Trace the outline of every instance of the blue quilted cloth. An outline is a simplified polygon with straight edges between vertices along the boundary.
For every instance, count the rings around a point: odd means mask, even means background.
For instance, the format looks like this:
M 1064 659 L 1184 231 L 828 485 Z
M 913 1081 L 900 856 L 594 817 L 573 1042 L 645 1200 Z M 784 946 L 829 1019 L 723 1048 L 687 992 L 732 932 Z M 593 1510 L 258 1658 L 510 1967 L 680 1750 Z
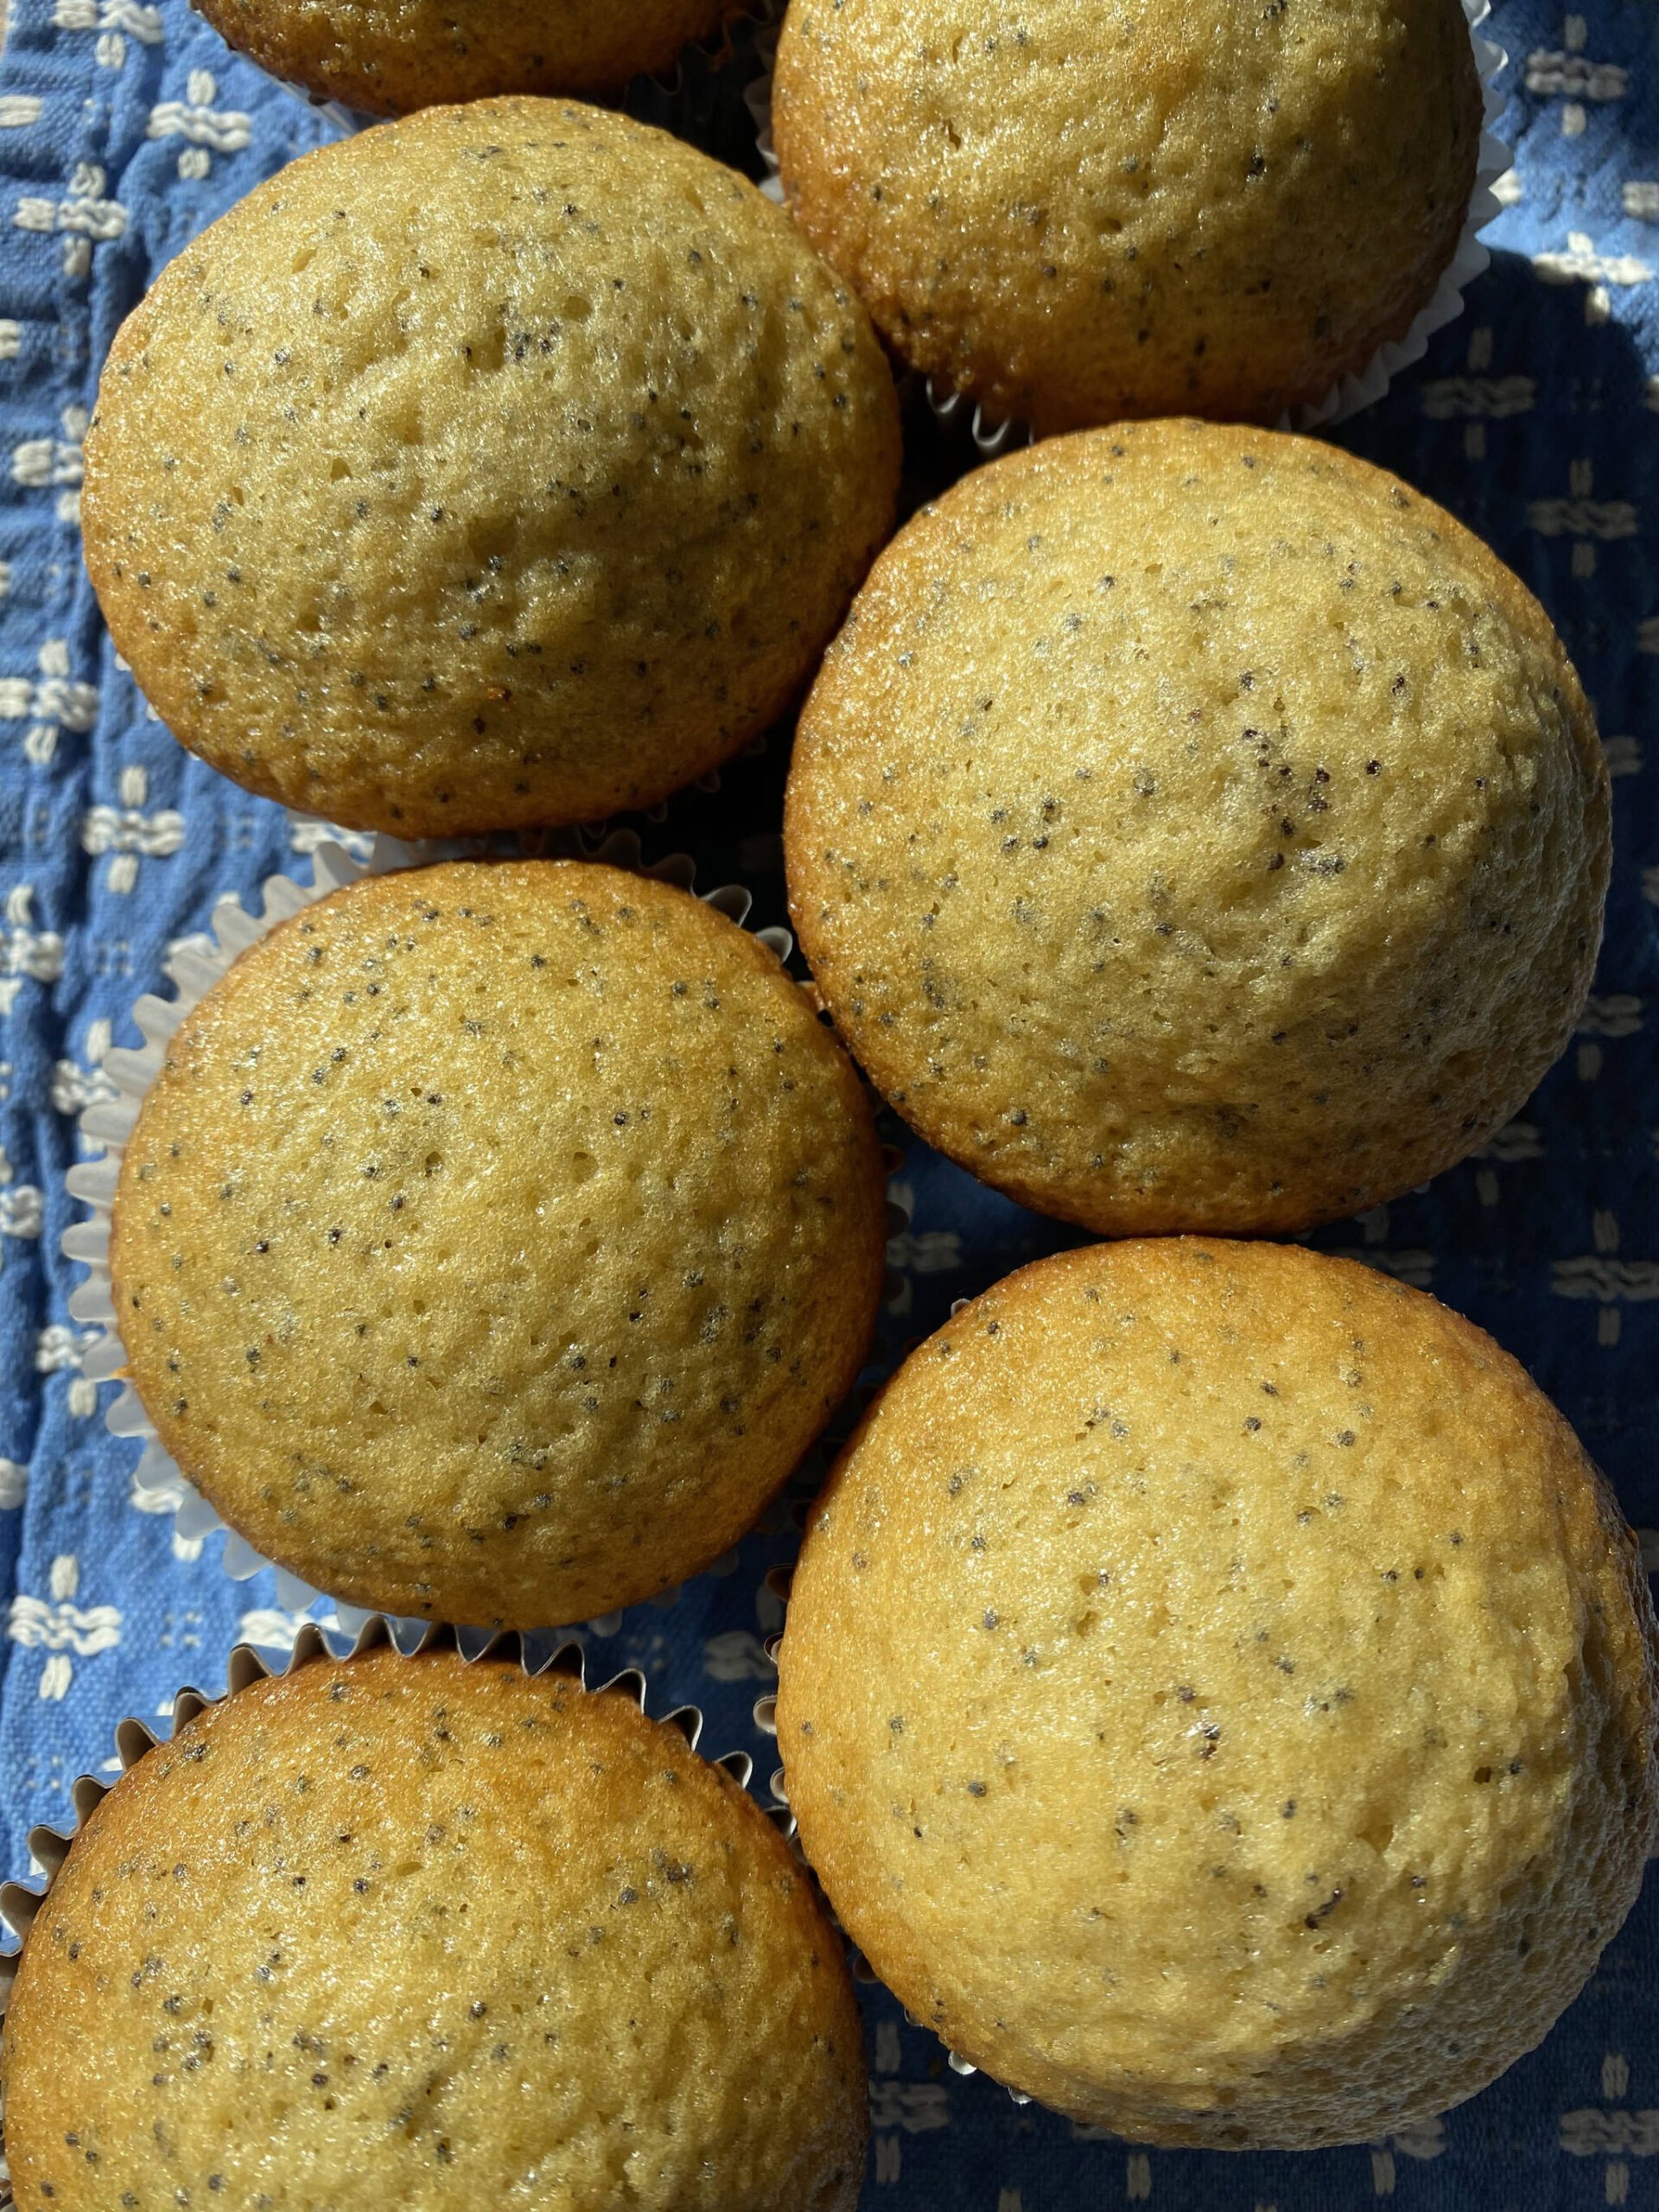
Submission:
M 283 869 L 308 877 L 305 831 L 187 757 L 153 719 L 105 635 L 79 556 L 80 442 L 109 337 L 163 261 L 259 180 L 339 126 L 241 63 L 177 0 L 15 0 L 0 79 L 0 1872 L 26 1872 L 32 1824 L 67 1825 L 72 1778 L 111 1767 L 113 1724 L 134 1712 L 161 1730 L 178 1686 L 219 1689 L 237 1638 L 281 1647 L 294 1631 L 269 1573 L 238 1585 L 220 1571 L 220 1537 L 188 1538 L 133 1494 L 134 1447 L 103 1428 L 111 1392 L 79 1372 L 86 1342 L 67 1306 L 80 1270 L 60 1255 L 79 1108 L 104 1093 L 109 1045 L 138 1043 L 128 1011 L 174 943 L 204 929 L 216 899 Z M 1491 30 L 1509 51 L 1502 132 L 1516 149 L 1490 270 L 1420 365 L 1339 436 L 1448 505 L 1495 545 L 1550 607 L 1597 704 L 1614 772 L 1618 859 L 1597 989 L 1573 1050 L 1487 1151 L 1410 1197 L 1317 1237 L 1440 1294 L 1525 1360 L 1607 1469 L 1659 1566 L 1659 11 L 1649 0 L 1595 0 L 1564 18 L 1541 0 L 1499 0 Z M 1411 2136 L 1327 2154 L 1232 2157 L 1145 2151 L 1100 2139 L 947 2068 L 943 2050 L 881 1992 L 868 1992 L 874 2140 L 864 2204 L 903 2212 L 1071 2212 L 1121 2203 L 1333 2212 L 1381 2198 L 1471 2212 L 1659 2204 L 1659 1880 L 1643 1904 L 1547 2045 L 1476 2101 Z M 709 1713 L 704 1750 L 749 1749 L 762 1795 L 777 1756 L 751 1716 L 772 1677 L 761 1643 L 781 1614 L 763 1579 L 796 1542 L 790 1516 L 823 1471 L 816 1457 L 766 1528 L 673 1603 L 583 1630 L 592 1675 L 643 1666 L 655 1712 L 694 1700 Z M 910 1140 L 895 1195 L 911 1205 L 876 1357 L 884 1368 L 966 1295 L 1069 1236 L 985 1190 Z M 754 889 L 760 925 L 785 919 L 779 820 L 786 739 L 728 770 L 719 795 L 690 794 L 639 828 L 648 856 L 690 850 L 704 887 L 736 878 Z M 631 104 L 756 173 L 744 56 Z M 922 420 L 912 453 L 918 495 L 959 467 L 963 450 Z

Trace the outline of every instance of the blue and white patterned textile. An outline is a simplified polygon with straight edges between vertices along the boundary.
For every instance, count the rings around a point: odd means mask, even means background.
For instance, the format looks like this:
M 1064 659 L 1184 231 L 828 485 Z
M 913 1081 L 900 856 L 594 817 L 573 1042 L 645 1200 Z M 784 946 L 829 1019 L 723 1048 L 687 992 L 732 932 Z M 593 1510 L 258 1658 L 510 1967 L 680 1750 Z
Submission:
M 152 718 L 105 633 L 79 557 L 80 443 L 110 336 L 162 262 L 250 188 L 336 127 L 238 59 L 178 0 L 15 0 L 0 79 L 0 1872 L 24 1873 L 32 1824 L 68 1825 L 73 1777 L 113 1768 L 113 1724 L 131 1712 L 157 1726 L 183 1682 L 216 1692 L 238 1637 L 279 1646 L 292 1635 L 269 1573 L 240 1585 L 221 1573 L 219 1537 L 189 1538 L 133 1494 L 134 1446 L 102 1426 L 112 1390 L 79 1372 L 86 1340 L 67 1306 L 80 1270 L 60 1255 L 79 1109 L 108 1091 L 101 1064 L 174 943 L 204 929 L 216 899 L 283 869 L 308 879 L 307 831 L 190 760 Z M 1438 1293 L 1524 1360 L 1604 1465 L 1659 1564 L 1659 7 L 1651 0 L 1598 0 L 1564 17 L 1546 0 L 1499 0 L 1489 30 L 1509 51 L 1500 130 L 1518 150 L 1467 309 L 1379 405 L 1338 434 L 1458 512 L 1534 587 L 1554 616 L 1597 705 L 1614 776 L 1617 859 L 1602 963 L 1580 1037 L 1519 1117 L 1477 1157 L 1410 1197 L 1316 1237 Z M 1446 2120 L 1378 2145 L 1303 2157 L 1150 2152 L 1084 2133 L 947 2067 L 943 2050 L 880 1992 L 868 1992 L 874 2141 L 863 2203 L 880 2212 L 1073 2212 L 1138 2202 L 1190 2212 L 1344 2212 L 1378 2199 L 1465 2212 L 1659 2205 L 1659 1876 L 1583 1997 L 1541 2050 Z M 817 1454 L 766 1526 L 669 1607 L 642 1606 L 582 1635 L 598 1674 L 643 1666 L 655 1712 L 695 1700 L 709 1713 L 704 1749 L 753 1751 L 762 1794 L 777 1758 L 750 1714 L 772 1679 L 762 1641 L 782 1618 L 763 1576 L 797 1541 L 790 1516 L 823 1471 Z M 910 1141 L 893 1193 L 910 1211 L 876 1351 L 882 1366 L 1009 1268 L 1072 1240 Z M 692 851 L 703 887 L 736 878 L 755 890 L 760 925 L 785 919 L 779 822 L 786 735 L 639 828 L 648 857 Z M 630 103 L 758 175 L 743 57 Z M 972 454 L 913 410 L 912 493 L 932 489 Z

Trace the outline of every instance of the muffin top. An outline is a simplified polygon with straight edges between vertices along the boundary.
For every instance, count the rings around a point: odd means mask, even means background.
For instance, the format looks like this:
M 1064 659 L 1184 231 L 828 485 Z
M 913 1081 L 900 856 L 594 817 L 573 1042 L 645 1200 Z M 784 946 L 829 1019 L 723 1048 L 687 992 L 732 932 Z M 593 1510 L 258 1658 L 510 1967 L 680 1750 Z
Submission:
M 580 1619 L 643 1599 L 708 1563 L 746 1530 L 855 1378 L 879 1297 L 885 1255 L 884 1176 L 868 1111 L 854 1071 L 769 951 L 689 894 L 603 866 L 536 861 L 454 863 L 361 880 L 288 920 L 242 957 L 175 1031 L 125 1150 L 112 1224 L 111 1288 L 131 1379 L 165 1446 L 228 1522 L 268 1556 L 338 1598 L 404 1615 L 518 1627 Z
M 194 0 L 199 10 L 226 39 L 270 70 L 321 99 L 336 99 L 361 111 L 394 116 L 445 101 L 469 100 L 501 93 L 569 94 L 614 89 L 637 73 L 666 70 L 689 42 L 709 37 L 739 9 L 733 0 L 632 0 L 622 9 L 601 0 Z
M 783 1841 L 739 1785 L 619 1694 L 588 1695 L 567 1679 L 435 1653 L 410 1660 L 388 1649 L 349 1662 L 311 1663 L 212 1706 L 124 1777 L 78 1836 L 26 1942 L 0 2051 L 12 2184 L 21 2212 L 174 2212 L 177 2205 L 395 2205 L 443 2212 L 487 2204 L 609 2212 L 623 2201 L 652 2212 L 852 2212 L 867 2129 L 861 2025 L 841 1948 Z
M 1382 472 L 1326 445 L 1251 429 L 1174 422 L 1123 426 L 1044 443 L 970 475 L 908 524 L 878 563 L 804 710 L 789 789 L 786 838 L 792 910 L 821 991 L 870 1076 L 927 1139 L 1021 1201 L 1109 1233 L 1297 1229 L 1389 1199 L 1461 1158 L 1516 1111 L 1569 1038 L 1592 976 L 1609 866 L 1609 789 L 1589 707 L 1548 618 L 1519 582 L 1456 520 Z
M 862 296 L 886 338 L 907 361 L 1000 413 L 1032 420 L 1041 432 L 1179 410 L 1269 423 L 1298 403 L 1313 403 L 1408 327 L 1453 257 L 1476 178 L 1482 95 L 1460 0 L 1027 0 L 1017 22 L 995 22 L 965 0 L 792 0 L 777 58 L 772 126 L 788 200 L 808 234 Z
M 785 216 L 746 181 L 666 133 L 572 103 L 507 99 L 430 111 L 317 149 L 256 189 L 177 256 L 115 337 L 86 444 L 86 557 L 114 640 L 166 723 L 185 744 L 245 787 L 346 824 L 413 837 L 585 820 L 653 802 L 726 759 L 775 717 L 805 679 L 892 519 L 899 456 L 893 378 L 865 315 Z
M 1442 2113 L 1535 2044 L 1583 1982 L 1636 1897 L 1659 1804 L 1654 1616 L 1633 1539 L 1570 1430 L 1517 1365 L 1471 1324 L 1381 1274 L 1294 1248 L 1179 1239 L 1097 1245 L 1028 1267 L 967 1306 L 908 1360 L 855 1435 L 812 1514 L 781 1647 L 779 1740 L 804 1843 L 846 1929 L 910 2010 L 999 2079 L 1136 2142 L 1300 2147 L 1361 2141 Z

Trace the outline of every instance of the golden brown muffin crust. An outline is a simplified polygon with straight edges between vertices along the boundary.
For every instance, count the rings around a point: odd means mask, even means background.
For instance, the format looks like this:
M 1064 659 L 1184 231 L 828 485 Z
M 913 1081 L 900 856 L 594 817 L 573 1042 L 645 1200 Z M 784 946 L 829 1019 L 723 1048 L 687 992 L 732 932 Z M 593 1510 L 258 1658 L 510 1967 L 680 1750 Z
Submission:
M 967 0 L 792 0 L 779 51 L 772 119 L 787 197 L 808 235 L 861 293 L 888 343 L 912 365 L 1043 432 L 1181 410 L 1269 423 L 1365 366 L 1383 340 L 1402 337 L 1453 257 L 1475 181 L 1482 121 L 1482 93 L 1459 0 L 1030 0 L 1016 22 L 994 22 Z
M 1296 1230 L 1388 1200 L 1461 1159 L 1517 1110 L 1570 1037 L 1592 977 L 1610 863 L 1609 784 L 1589 705 L 1545 613 L 1519 581 L 1457 520 L 1382 472 L 1322 443 L 1240 428 L 1168 421 L 1051 440 L 969 475 L 906 526 L 878 562 L 803 711 L 789 785 L 785 834 L 792 912 L 818 986 L 869 1076 L 927 1140 L 1021 1201 L 1108 1234 Z
M 806 679 L 893 518 L 899 461 L 893 377 L 865 315 L 785 217 L 743 179 L 664 132 L 574 103 L 509 99 L 432 110 L 309 153 L 248 195 L 174 259 L 115 337 L 86 444 L 85 556 L 115 644 L 178 739 L 245 788 L 348 825 L 415 837 L 587 820 L 654 802 L 728 758 L 780 712 Z
M 689 43 L 709 38 L 743 10 L 739 0 L 194 0 L 200 12 L 226 40 L 273 73 L 321 99 L 335 99 L 362 112 L 395 116 L 435 105 L 505 94 L 567 95 L 613 91 L 637 73 L 667 70 Z
M 166 1448 L 228 1522 L 264 1554 L 335 1597 L 404 1615 L 521 1627 L 584 1618 L 642 1599 L 706 1565 L 746 1531 L 855 1378 L 878 1300 L 885 1257 L 885 1179 L 868 1107 L 853 1069 L 768 950 L 689 894 L 607 867 L 533 861 L 450 863 L 361 880 L 306 909 L 242 956 L 175 1033 L 125 1151 L 111 1238 L 111 1287 L 132 1381 Z
M 1 2050 L 8 2154 L 19 2212 L 175 2212 L 179 2204 L 457 2212 L 483 2205 L 657 2212 L 852 2212 L 867 2130 L 861 2024 L 840 1947 L 784 1843 L 740 1786 L 618 1694 L 590 1695 L 558 1675 L 527 1680 L 515 1665 L 382 1651 L 347 1662 L 309 1664 L 210 1707 L 124 1777 L 78 1836 L 25 1944 Z
M 1537 2043 L 1582 1985 L 1636 1897 L 1659 1810 L 1659 1645 L 1634 1539 L 1572 1432 L 1519 1367 L 1478 1329 L 1425 1296 L 1356 1265 L 1291 1248 L 1177 1239 L 1093 1246 L 1028 1267 L 965 1307 L 907 1361 L 857 1432 L 810 1517 L 780 1655 L 779 1740 L 804 1847 L 848 1931 L 909 2009 L 998 2079 L 1135 2142 L 1308 2148 L 1375 2139 L 1458 2104 Z

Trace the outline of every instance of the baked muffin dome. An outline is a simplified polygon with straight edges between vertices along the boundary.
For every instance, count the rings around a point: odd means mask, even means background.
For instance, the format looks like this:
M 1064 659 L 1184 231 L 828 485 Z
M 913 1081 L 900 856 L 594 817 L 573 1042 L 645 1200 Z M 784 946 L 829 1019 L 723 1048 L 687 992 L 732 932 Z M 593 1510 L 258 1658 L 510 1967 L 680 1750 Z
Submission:
M 1107 10 L 1089 0 L 1029 0 L 1016 25 L 995 25 L 966 0 L 792 0 L 778 54 L 772 128 L 788 202 L 810 238 L 861 295 L 886 339 L 906 360 L 1001 415 L 1032 420 L 1041 433 L 1178 410 L 1269 423 L 1298 403 L 1314 403 L 1408 327 L 1454 255 L 1476 178 L 1483 100 L 1460 0 L 1132 0 Z
M 1609 868 L 1609 787 L 1589 706 L 1544 613 L 1515 576 L 1452 518 L 1380 471 L 1323 444 L 1247 429 L 1171 421 L 1053 440 L 968 476 L 899 534 L 863 589 L 804 710 L 789 788 L 786 842 L 793 914 L 820 988 L 870 1077 L 928 1140 L 1019 1200 L 1103 1232 L 1295 1230 L 1395 1197 L 1466 1154 L 1516 1110 L 1570 1037 L 1592 978 Z
M 308 1666 L 212 1706 L 127 1773 L 79 1833 L 25 1944 L 0 2053 L 11 2179 L 20 2212 L 151 2212 L 184 2203 L 393 2205 L 434 2212 L 520 2202 L 609 2212 L 622 2200 L 652 2212 L 852 2212 L 867 2131 L 861 2024 L 840 1946 L 785 1844 L 740 1786 L 620 1695 L 442 1653 L 407 1659 L 388 1650 Z
M 892 518 L 899 460 L 892 375 L 864 315 L 785 218 L 747 181 L 664 132 L 573 104 L 510 99 L 435 110 L 315 150 L 256 189 L 177 256 L 115 338 L 86 445 L 86 557 L 114 640 L 162 718 L 184 744 L 246 788 L 349 825 L 415 837 L 578 821 L 653 803 L 734 753 L 777 715 L 806 679 Z
M 868 1108 L 854 1071 L 770 952 L 687 893 L 598 865 L 533 861 L 448 864 L 360 880 L 308 908 L 243 955 L 175 1031 L 125 1149 L 111 1236 L 112 1294 L 132 1382 L 165 1447 L 228 1523 L 267 1556 L 339 1599 L 405 1616 L 522 1627 L 588 1618 L 645 1598 L 709 1563 L 746 1531 L 855 1378 L 879 1299 L 885 1257 L 885 1176 Z
M 713 35 L 741 8 L 730 0 L 632 0 L 623 8 L 598 0 L 194 0 L 200 12 L 226 40 L 270 70 L 321 99 L 336 99 L 361 111 L 393 116 L 430 105 L 506 93 L 569 94 L 614 90 L 637 73 L 670 68 L 686 44 Z
M 781 1649 L 779 1740 L 804 1845 L 847 1929 L 910 2011 L 1001 2081 L 1136 2142 L 1312 2148 L 1372 2139 L 1446 2111 L 1536 2044 L 1580 1987 L 1637 1896 L 1658 1810 L 1655 1618 L 1633 1537 L 1571 1432 L 1520 1367 L 1471 1324 L 1382 1275 L 1295 1248 L 1177 1239 L 1090 1247 L 1024 1268 L 966 1307 L 907 1361 L 855 1436 L 810 1520 Z

